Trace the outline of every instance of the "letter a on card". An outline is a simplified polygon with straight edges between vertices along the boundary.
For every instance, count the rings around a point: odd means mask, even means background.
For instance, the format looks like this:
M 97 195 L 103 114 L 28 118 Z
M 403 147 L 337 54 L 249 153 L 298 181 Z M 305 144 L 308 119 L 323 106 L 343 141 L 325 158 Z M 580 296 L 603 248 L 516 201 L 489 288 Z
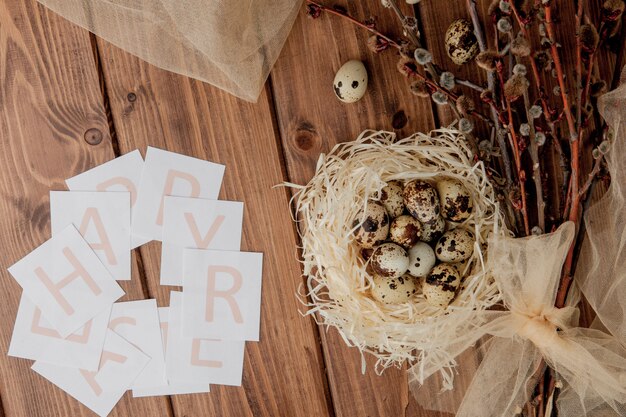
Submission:
M 262 265 L 262 254 L 256 253 L 185 249 L 185 266 L 183 288 L 183 330 L 185 336 L 227 340 L 242 340 L 259 341 Z
M 141 213 L 133 221 L 132 229 L 134 234 L 147 237 L 156 240 L 161 240 L 164 217 L 164 196 L 176 196 L 197 198 L 216 199 L 220 190 L 225 167 L 221 165 L 151 147 L 149 147 L 146 153 L 145 165 L 138 196 L 136 207 L 137 213 Z
M 109 309 L 111 304 L 125 293 L 117 283 L 73 225 L 69 225 L 21 260 L 8 269 L 11 274 L 23 288 L 24 294 L 41 312 L 50 325 L 65 339 L 105 309 Z
M 52 232 L 53 236 L 70 224 L 74 224 L 101 261 L 110 272 L 116 280 L 131 280 L 131 262 L 130 245 L 131 239 L 130 224 L 131 220 L 130 193 L 126 192 L 75 192 L 53 191 L 50 194 L 51 218 Z
M 165 197 L 164 208 L 164 216 L 163 239 L 161 263 L 161 285 L 183 285 L 183 248 L 210 249 L 236 251 L 240 250 L 243 216 L 243 203 L 226 201 L 176 197 Z
M 130 192 L 131 216 L 133 219 L 136 215 L 136 205 L 138 190 L 142 174 L 144 163 L 143 159 L 139 151 L 135 150 L 89 170 L 65 181 L 70 191 L 125 192 Z M 151 239 L 133 235 L 131 239 L 131 250 L 150 241 Z

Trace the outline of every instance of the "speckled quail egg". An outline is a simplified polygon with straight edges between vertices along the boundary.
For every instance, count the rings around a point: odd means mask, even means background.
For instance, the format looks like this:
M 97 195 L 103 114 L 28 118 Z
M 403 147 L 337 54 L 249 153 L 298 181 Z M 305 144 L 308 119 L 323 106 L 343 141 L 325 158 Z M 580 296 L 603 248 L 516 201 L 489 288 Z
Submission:
M 438 240 L 445 231 L 446 227 L 446 222 L 440 215 L 438 218 L 430 222 L 422 223 L 422 231 L 421 240 L 425 242 L 429 242 L 433 241 Z
M 447 307 L 454 298 L 457 290 L 460 285 L 460 277 L 458 271 L 453 266 L 443 263 L 434 267 L 430 274 L 425 280 L 422 286 L 422 291 L 426 299 L 431 305 L 443 308 Z
M 369 201 L 365 209 L 359 212 L 353 222 L 352 228 L 359 226 L 354 232 L 356 242 L 363 248 L 372 248 L 377 245 L 386 240 L 389 232 L 389 218 L 385 209 L 380 203 L 373 201 Z
M 436 263 L 436 258 L 433 248 L 426 243 L 422 242 L 419 242 L 408 250 L 409 262 L 408 272 L 415 277 L 424 277 L 429 274 Z
M 435 250 L 436 256 L 440 261 L 453 263 L 465 261 L 470 258 L 473 252 L 474 244 L 474 235 L 470 232 L 462 228 L 458 228 L 444 233 L 438 241 Z
M 445 35 L 445 45 L 448 56 L 450 57 L 455 64 L 460 65 L 467 63 L 477 55 L 479 51 L 479 47 L 472 23 L 465 19 L 457 19 L 448 28 Z
M 373 285 L 371 289 L 372 298 L 380 302 L 390 304 L 398 304 L 406 302 L 417 293 L 421 285 L 419 280 L 407 274 L 402 275 L 402 276 L 394 278 L 389 278 L 377 276 L 373 276 Z
M 399 181 L 390 181 L 381 191 L 381 196 L 380 201 L 383 205 L 391 218 L 395 218 L 403 214 L 404 210 L 403 189 L 403 184 Z
M 427 223 L 436 220 L 440 215 L 439 197 L 435 189 L 427 182 L 419 180 L 413 180 L 405 185 L 403 195 L 405 205 L 410 214 L 422 223 Z
M 391 223 L 389 231 L 389 239 L 393 242 L 403 247 L 408 249 L 420 240 L 421 232 L 421 223 L 413 217 L 408 215 L 403 215 L 394 219 Z
M 439 196 L 442 215 L 445 218 L 451 221 L 458 222 L 462 221 L 470 217 L 473 207 L 472 199 L 469 191 L 460 181 L 453 179 L 444 179 L 437 182 L 436 186 Z
M 373 271 L 378 275 L 389 278 L 402 276 L 407 271 L 409 262 L 408 253 L 400 246 L 393 243 L 384 243 L 376 248 L 370 258 L 370 265 Z
M 343 65 L 337 72 L 334 79 L 333 84 L 334 91 L 337 98 L 343 102 L 350 103 L 356 102 L 362 98 L 366 92 L 368 81 L 368 75 L 365 66 L 361 61 L 355 60 L 350 60 Z

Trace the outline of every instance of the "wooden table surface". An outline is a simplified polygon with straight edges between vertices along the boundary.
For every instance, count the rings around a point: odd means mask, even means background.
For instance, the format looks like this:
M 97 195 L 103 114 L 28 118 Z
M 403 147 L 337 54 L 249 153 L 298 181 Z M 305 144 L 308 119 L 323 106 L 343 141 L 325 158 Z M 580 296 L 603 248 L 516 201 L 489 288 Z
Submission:
M 397 56 L 392 50 L 376 56 L 364 46 L 368 34 L 331 15 L 310 21 L 302 10 L 257 104 L 246 103 L 206 84 L 156 68 L 75 26 L 32 0 L 0 0 L 0 250 L 2 295 L 0 333 L 0 417 L 92 416 L 92 412 L 30 370 L 31 361 L 6 356 L 21 290 L 5 269 L 50 237 L 49 190 L 63 190 L 65 179 L 127 152 L 150 145 L 225 164 L 227 169 L 220 198 L 245 202 L 242 250 L 265 252 L 260 343 L 247 343 L 242 387 L 212 386 L 211 393 L 168 397 L 133 398 L 128 392 L 114 409 L 111 416 L 182 417 L 310 416 L 369 417 L 435 416 L 420 409 L 410 395 L 404 371 L 392 369 L 377 377 L 369 357 L 367 374 L 361 375 L 361 358 L 357 350 L 347 348 L 336 331 L 319 327 L 309 318 L 303 318 L 294 293 L 303 280 L 296 250 L 298 238 L 289 214 L 289 190 L 271 187 L 284 181 L 306 183 L 312 175 L 320 152 L 328 151 L 335 143 L 354 139 L 365 128 L 395 130 L 399 135 L 428 130 L 451 119 L 446 111 L 435 108 L 429 100 L 413 96 L 396 68 Z M 422 23 L 423 37 L 439 63 L 452 66 L 442 47 L 443 33 L 453 19 L 466 16 L 465 1 L 423 0 L 415 11 L 404 3 L 407 13 L 415 13 Z M 124 301 L 155 297 L 161 306 L 169 304 L 169 287 L 159 286 L 160 243 L 153 242 L 133 252 L 133 281 L 121 283 L 127 293 Z M 348 59 L 363 59 L 371 76 L 367 96 L 352 106 L 340 103 L 333 95 L 332 82 L 336 70 Z M 399 35 L 392 13 L 375 0 L 339 1 L 360 19 L 375 17 L 379 29 Z M 454 71 L 478 82 L 485 77 L 474 69 L 462 67 Z M 559 1 L 562 13 L 572 13 L 573 1 Z M 614 57 L 601 58 L 609 75 Z M 484 18 L 489 1 L 479 1 L 479 10 Z

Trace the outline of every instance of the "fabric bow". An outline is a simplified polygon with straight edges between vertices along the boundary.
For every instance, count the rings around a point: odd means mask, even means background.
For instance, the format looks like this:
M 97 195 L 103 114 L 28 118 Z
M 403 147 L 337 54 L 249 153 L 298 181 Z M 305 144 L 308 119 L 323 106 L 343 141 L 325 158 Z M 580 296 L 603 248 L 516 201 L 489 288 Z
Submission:
M 601 331 L 578 327 L 579 310 L 571 305 L 559 309 L 554 306 L 562 265 L 574 236 L 574 224 L 568 221 L 554 233 L 518 239 L 503 237 L 492 239 L 489 243 L 489 269 L 498 283 L 507 311 L 487 311 L 485 323 L 456 348 L 458 354 L 485 336 L 492 336 L 485 346 L 485 354 L 459 404 L 456 417 L 513 417 L 530 398 L 537 381 L 538 371 L 542 359 L 555 370 L 564 387 L 559 399 L 559 417 L 579 417 L 607 405 L 613 410 L 611 415 L 624 415 L 626 400 L 626 350 L 610 335 Z

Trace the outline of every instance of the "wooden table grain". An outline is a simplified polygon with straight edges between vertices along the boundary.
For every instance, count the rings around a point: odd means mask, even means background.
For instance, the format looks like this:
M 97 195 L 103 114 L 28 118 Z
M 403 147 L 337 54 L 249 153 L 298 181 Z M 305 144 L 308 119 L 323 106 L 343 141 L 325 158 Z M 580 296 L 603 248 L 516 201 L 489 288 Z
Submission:
M 407 82 L 396 69 L 397 54 L 391 50 L 377 55 L 365 48 L 366 33 L 330 15 L 312 21 L 301 12 L 257 104 L 246 103 L 206 84 L 156 68 L 61 18 L 32 0 L 0 0 L 0 231 L 0 287 L 2 294 L 0 332 L 0 417 L 89 416 L 93 413 L 29 369 L 31 362 L 6 356 L 21 290 L 5 269 L 50 237 L 49 191 L 65 189 L 63 180 L 136 148 L 143 152 L 150 145 L 221 163 L 227 167 L 220 199 L 243 201 L 245 205 L 242 249 L 265 253 L 260 343 L 247 343 L 242 387 L 212 386 L 211 393 L 167 397 L 133 398 L 128 392 L 110 414 L 114 416 L 187 417 L 293 416 L 386 417 L 438 415 L 420 409 L 411 396 L 404 370 L 394 368 L 376 376 L 371 358 L 365 358 L 367 373 L 361 374 L 362 359 L 357 350 L 348 348 L 336 331 L 324 329 L 300 314 L 302 307 L 294 296 L 298 286 L 304 282 L 297 256 L 298 237 L 289 214 L 290 190 L 272 187 L 284 181 L 306 183 L 312 175 L 319 155 L 337 143 L 354 139 L 365 128 L 392 130 L 400 135 L 429 130 L 452 119 L 448 113 L 428 100 L 411 95 Z M 159 286 L 160 243 L 153 242 L 133 252 L 133 281 L 122 283 L 128 300 L 155 297 L 160 306 L 168 305 L 170 287 Z M 415 10 L 404 4 L 406 14 L 416 14 L 423 27 L 423 38 L 438 61 L 450 66 L 440 41 L 449 22 L 465 15 L 465 1 L 457 1 L 458 7 L 447 7 L 448 2 L 425 0 Z M 359 103 L 348 105 L 337 102 L 332 90 L 333 73 L 348 59 L 364 60 L 370 75 L 368 93 Z M 394 16 L 377 1 L 343 1 L 338 2 L 359 19 L 375 18 L 380 30 L 400 35 Z M 484 80 L 484 75 L 461 67 L 457 72 L 473 80 Z M 602 57 L 604 75 L 608 77 L 615 57 Z M 484 19 L 489 1 L 479 1 L 479 11 Z

